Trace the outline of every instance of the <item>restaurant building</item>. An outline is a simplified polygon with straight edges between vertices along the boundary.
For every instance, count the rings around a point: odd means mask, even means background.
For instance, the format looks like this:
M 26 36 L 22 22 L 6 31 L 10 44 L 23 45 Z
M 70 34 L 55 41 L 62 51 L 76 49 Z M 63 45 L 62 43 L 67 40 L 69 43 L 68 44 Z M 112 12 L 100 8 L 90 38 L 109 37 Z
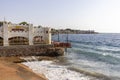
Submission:
M 36 27 L 31 24 L 24 24 L 26 25 L 20 24 L 16 24 L 5 22 L 3 22 L 1 26 L 0 24 L 0 45 L 2 46 L 17 45 L 28 45 L 43 44 L 51 44 L 51 28 L 47 27 L 38 26 Z

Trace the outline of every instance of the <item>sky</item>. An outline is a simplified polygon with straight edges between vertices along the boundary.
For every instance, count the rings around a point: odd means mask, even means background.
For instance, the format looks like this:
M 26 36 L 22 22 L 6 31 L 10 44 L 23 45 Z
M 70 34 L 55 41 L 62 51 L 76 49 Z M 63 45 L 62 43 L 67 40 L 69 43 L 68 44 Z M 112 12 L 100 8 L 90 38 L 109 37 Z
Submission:
M 58 29 L 63 29 L 67 28 L 85 30 L 94 30 L 97 32 L 116 33 L 120 33 L 120 0 L 0 0 L 0 21 L 3 21 L 5 16 L 5 20 L 14 23 L 19 23 L 23 21 L 25 21 L 34 25 L 39 25 L 46 26 Z

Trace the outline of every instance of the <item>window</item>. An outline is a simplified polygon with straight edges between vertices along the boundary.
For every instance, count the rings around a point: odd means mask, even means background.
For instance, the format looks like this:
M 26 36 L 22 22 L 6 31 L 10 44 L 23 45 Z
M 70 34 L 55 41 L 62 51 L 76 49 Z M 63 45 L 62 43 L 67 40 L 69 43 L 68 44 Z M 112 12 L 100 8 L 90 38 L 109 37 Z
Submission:
M 49 31 L 46 31 L 46 35 L 48 32 Z
M 43 37 L 44 36 L 41 36 L 41 40 Z

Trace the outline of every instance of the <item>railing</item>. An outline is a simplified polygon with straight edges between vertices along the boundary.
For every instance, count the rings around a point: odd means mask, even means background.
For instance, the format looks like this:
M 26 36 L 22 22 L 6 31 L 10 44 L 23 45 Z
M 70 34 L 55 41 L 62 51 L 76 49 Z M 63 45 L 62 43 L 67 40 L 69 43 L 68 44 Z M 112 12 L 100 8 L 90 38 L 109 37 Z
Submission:
M 60 47 L 67 48 L 71 48 L 71 43 L 59 42 L 53 42 L 51 43 L 55 46 L 53 47 Z
M 34 44 L 47 44 L 44 42 L 34 42 Z
M 18 42 L 16 43 L 12 42 L 8 44 L 11 45 L 28 45 L 30 43 L 26 42 Z

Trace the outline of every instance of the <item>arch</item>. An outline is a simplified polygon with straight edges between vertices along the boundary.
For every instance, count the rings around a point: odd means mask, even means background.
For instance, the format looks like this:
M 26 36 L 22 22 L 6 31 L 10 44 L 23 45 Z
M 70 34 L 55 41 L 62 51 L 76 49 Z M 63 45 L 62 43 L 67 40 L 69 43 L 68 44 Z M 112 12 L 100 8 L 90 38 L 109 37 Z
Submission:
M 43 38 L 43 36 L 35 36 L 33 39 L 33 43 L 36 44 L 44 44 L 45 42 Z
M 22 31 L 24 32 L 13 31 L 9 33 L 9 38 L 13 37 L 17 37 L 18 36 L 28 38 L 28 32 Z
M 8 39 L 9 41 L 9 45 L 28 45 L 29 43 L 29 42 L 28 38 L 19 36 L 15 36 L 17 37 L 12 37 Z
M 0 46 L 3 46 L 3 39 L 4 38 L 0 37 Z

